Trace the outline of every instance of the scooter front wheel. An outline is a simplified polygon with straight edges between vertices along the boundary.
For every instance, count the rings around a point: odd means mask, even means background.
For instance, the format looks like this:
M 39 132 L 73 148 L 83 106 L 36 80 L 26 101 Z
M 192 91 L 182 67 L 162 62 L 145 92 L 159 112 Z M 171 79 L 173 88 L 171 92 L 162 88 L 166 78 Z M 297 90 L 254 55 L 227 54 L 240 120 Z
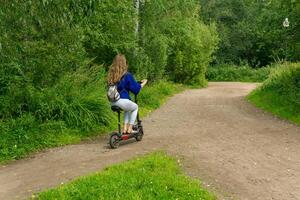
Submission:
M 136 138 L 135 136 L 136 141 L 141 141 L 143 138 L 144 132 L 143 131 L 143 127 L 141 127 L 140 126 L 139 131 L 136 136 Z
M 109 143 L 111 148 L 114 149 L 118 148 L 119 146 L 120 139 L 117 133 L 115 133 L 111 135 Z

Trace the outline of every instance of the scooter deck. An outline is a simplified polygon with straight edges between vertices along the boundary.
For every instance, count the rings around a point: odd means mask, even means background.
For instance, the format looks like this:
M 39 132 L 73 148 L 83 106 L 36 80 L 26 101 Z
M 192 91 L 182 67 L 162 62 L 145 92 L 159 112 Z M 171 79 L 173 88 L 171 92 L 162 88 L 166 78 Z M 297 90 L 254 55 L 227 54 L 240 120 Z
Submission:
M 135 138 L 136 137 L 138 133 L 133 133 L 131 134 L 122 134 L 121 139 L 122 140 L 127 140 L 133 138 Z

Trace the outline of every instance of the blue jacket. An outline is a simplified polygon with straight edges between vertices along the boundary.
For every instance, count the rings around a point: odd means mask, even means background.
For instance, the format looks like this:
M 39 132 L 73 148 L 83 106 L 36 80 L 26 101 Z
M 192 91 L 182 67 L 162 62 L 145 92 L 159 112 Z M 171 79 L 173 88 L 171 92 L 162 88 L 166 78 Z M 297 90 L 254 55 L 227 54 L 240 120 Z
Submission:
M 120 98 L 123 99 L 131 99 L 129 95 L 129 91 L 137 95 L 141 89 L 141 84 L 137 83 L 134 78 L 132 74 L 128 72 L 121 78 L 121 79 L 119 83 L 118 84 L 118 91 L 120 94 Z

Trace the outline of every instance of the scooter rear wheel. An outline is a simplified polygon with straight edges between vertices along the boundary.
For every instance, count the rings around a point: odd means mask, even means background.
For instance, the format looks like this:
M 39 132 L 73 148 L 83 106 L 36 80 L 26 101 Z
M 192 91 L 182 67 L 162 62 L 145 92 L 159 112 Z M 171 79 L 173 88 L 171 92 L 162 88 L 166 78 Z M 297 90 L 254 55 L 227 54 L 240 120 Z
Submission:
M 111 135 L 109 143 L 111 148 L 114 149 L 118 148 L 119 146 L 120 139 L 117 133 L 115 133 Z
M 141 126 L 139 129 L 139 132 L 136 137 L 135 136 L 136 141 L 141 141 L 143 139 L 144 131 L 143 133 L 143 129 Z

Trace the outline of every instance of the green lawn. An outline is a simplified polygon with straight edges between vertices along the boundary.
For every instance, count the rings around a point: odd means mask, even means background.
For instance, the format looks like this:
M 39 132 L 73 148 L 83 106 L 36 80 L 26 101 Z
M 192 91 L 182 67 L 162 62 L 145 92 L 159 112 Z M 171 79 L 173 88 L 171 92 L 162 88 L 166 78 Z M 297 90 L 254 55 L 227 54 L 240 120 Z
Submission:
M 191 200 L 195 199 L 200 200 L 214 200 L 217 198 L 211 193 L 202 188 L 200 182 L 184 175 L 176 160 L 161 152 L 157 152 L 144 157 L 135 159 L 124 163 L 107 168 L 101 172 L 77 179 L 69 183 L 32 196 L 35 199 L 55 199 L 64 200 L 68 199 L 72 200 L 77 199 L 97 200 L 101 199 L 112 200 L 122 200 L 157 199 L 162 200 L 166 199 Z

